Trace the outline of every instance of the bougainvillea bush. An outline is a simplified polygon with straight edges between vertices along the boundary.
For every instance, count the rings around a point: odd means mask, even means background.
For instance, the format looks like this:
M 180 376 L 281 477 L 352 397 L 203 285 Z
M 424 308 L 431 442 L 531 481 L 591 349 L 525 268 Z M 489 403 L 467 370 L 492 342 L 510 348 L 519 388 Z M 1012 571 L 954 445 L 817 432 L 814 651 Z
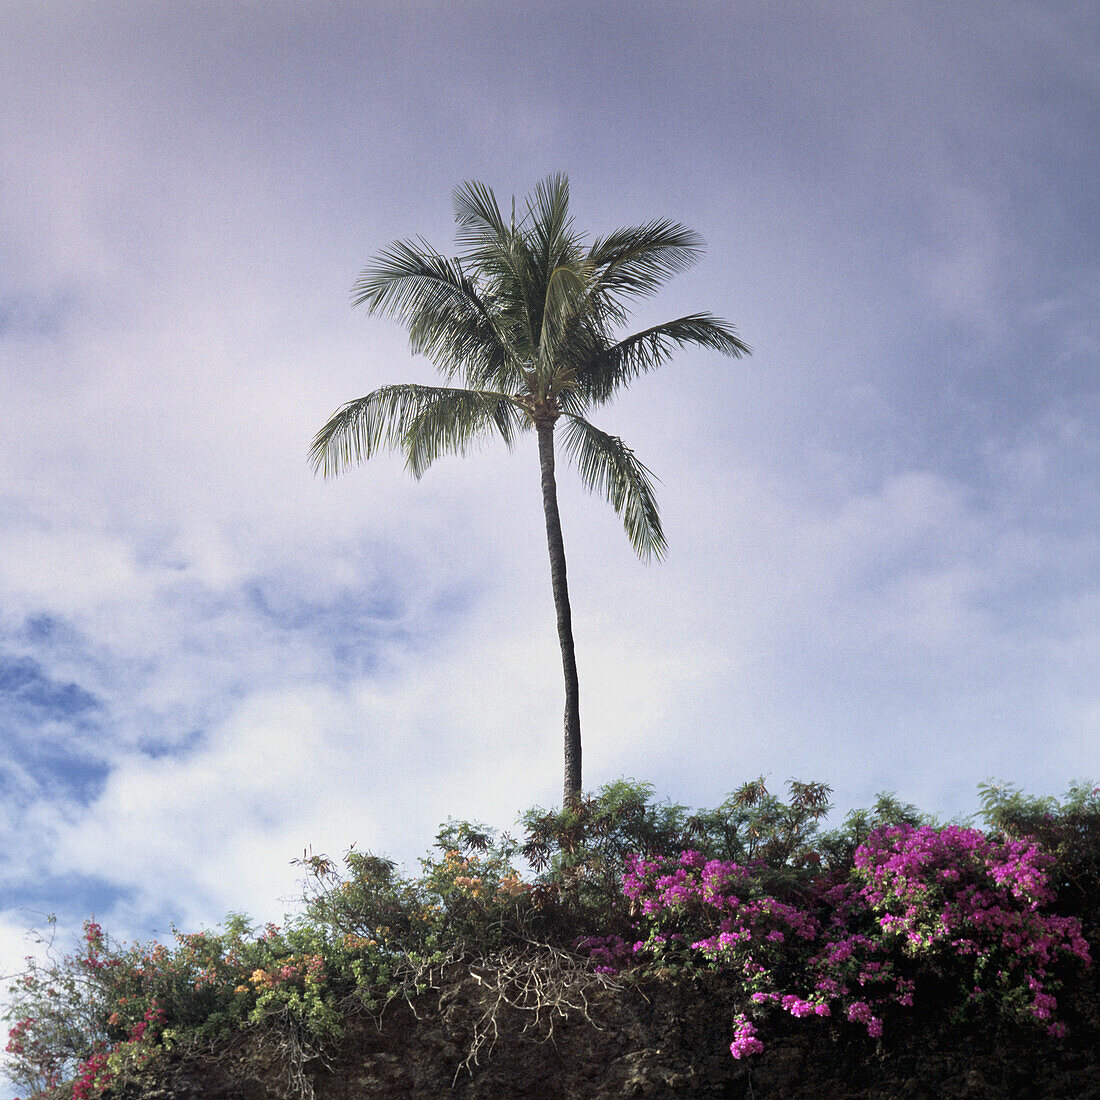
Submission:
M 402 877 L 391 861 L 351 849 L 341 867 L 323 855 L 295 860 L 308 873 L 302 911 L 280 928 L 271 923 L 257 930 L 243 915 L 230 915 L 221 932 L 174 933 L 174 944 L 116 944 L 93 919 L 86 922 L 80 947 L 62 956 L 53 950 L 52 936 L 39 937 L 41 953 L 9 987 L 8 1076 L 31 1096 L 72 1081 L 74 1100 L 100 1096 L 122 1068 L 144 1062 L 174 1045 L 217 1040 L 249 1027 L 273 1030 L 308 1057 L 340 1032 L 348 1010 L 380 1011 L 394 996 L 416 990 L 423 971 L 462 955 L 485 955 L 519 933 L 519 915 L 529 890 L 507 858 L 515 843 L 497 840 L 465 822 L 442 828 L 435 853 L 421 861 L 421 875 Z
M 391 861 L 352 849 L 339 864 L 321 855 L 301 859 L 307 882 L 301 911 L 280 926 L 253 927 L 244 916 L 230 916 L 221 932 L 175 933 L 173 944 L 117 945 L 91 920 L 77 949 L 59 957 L 48 941 L 9 990 L 9 1074 L 27 1096 L 52 1094 L 82 1100 L 108 1095 L 113 1077 L 177 1045 L 216 1040 L 250 1028 L 278 1032 L 308 1059 L 339 1035 L 348 1012 L 382 1012 L 391 998 L 423 988 L 424 974 L 447 964 L 490 961 L 497 954 L 546 943 L 622 980 L 685 980 L 719 970 L 729 990 L 730 1054 L 739 1059 L 766 1048 L 770 1016 L 776 1012 L 888 1042 L 892 1028 L 922 1011 L 951 1021 L 997 1019 L 1058 1039 L 1065 1033 L 1064 992 L 1091 965 L 1100 856 L 1100 790 L 1076 786 L 1064 802 L 1028 799 L 1011 788 L 982 788 L 985 829 L 935 823 L 888 795 L 870 810 L 851 813 L 839 829 L 823 831 L 829 791 L 824 785 L 792 782 L 785 802 L 756 781 L 743 786 L 716 809 L 690 814 L 681 806 L 655 800 L 650 786 L 620 781 L 562 811 L 529 810 L 519 839 L 464 822 L 445 825 L 417 875 L 403 875 Z
M 735 1015 L 731 1052 L 737 1059 L 765 1049 L 756 1024 L 769 1010 L 782 1009 L 796 1017 L 839 1015 L 880 1038 L 888 1014 L 912 1006 L 919 987 L 935 986 L 939 1006 L 958 1020 L 987 1008 L 1020 1021 L 1041 1025 L 1053 1037 L 1065 1035 L 1065 1025 L 1057 1019 L 1057 994 L 1068 968 L 1091 965 L 1090 952 L 1078 919 L 1048 910 L 1055 897 L 1048 880 L 1055 858 L 1027 839 L 992 838 L 972 828 L 899 825 L 877 828 L 853 853 L 853 873 L 841 882 L 836 875 L 816 878 L 797 902 L 784 901 L 764 891 L 752 867 L 686 850 L 675 859 L 629 856 L 622 891 L 635 904 L 637 938 L 632 944 L 618 936 L 590 937 L 580 942 L 602 969 L 619 971 L 636 966 L 682 970 L 701 967 L 721 968 L 740 977 L 748 1007 Z
M 175 933 L 175 944 L 122 945 L 112 942 L 95 920 L 86 921 L 80 948 L 59 958 L 48 941 L 42 942 L 43 957 L 27 959 L 27 968 L 10 989 L 9 1075 L 18 1086 L 34 1094 L 71 1080 L 74 1100 L 99 1096 L 122 1067 L 141 1064 L 180 1040 L 212 1039 L 274 1017 L 319 1036 L 338 1031 L 337 990 L 325 968 L 334 950 L 315 930 L 300 924 L 284 932 L 272 924 L 255 931 L 245 917 L 230 916 L 222 932 Z

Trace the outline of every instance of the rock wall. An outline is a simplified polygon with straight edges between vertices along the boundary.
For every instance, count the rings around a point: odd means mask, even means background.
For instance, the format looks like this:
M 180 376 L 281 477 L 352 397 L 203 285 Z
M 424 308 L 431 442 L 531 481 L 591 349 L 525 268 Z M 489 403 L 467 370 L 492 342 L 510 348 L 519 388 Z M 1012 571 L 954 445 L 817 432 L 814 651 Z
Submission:
M 795 1020 L 777 1013 L 760 1032 L 768 1045 L 764 1053 L 740 1062 L 730 1058 L 732 992 L 716 974 L 685 981 L 651 981 L 644 986 L 584 990 L 587 1006 L 557 1014 L 499 1005 L 499 993 L 468 973 L 453 973 L 432 993 L 391 1004 L 380 1022 L 365 1014 L 350 1015 L 344 1037 L 295 1072 L 302 1055 L 278 1030 L 250 1032 L 216 1049 L 173 1053 L 112 1089 L 113 1100 L 390 1100 L 454 1096 L 458 1100 L 587 1100 L 594 1097 L 711 1098 L 806 1100 L 948 1100 L 965 1097 L 995 1100 L 1100 1100 L 1100 1034 L 1094 1014 L 1079 1015 L 1073 1035 L 1061 1043 L 1015 1027 L 954 1028 L 930 1013 L 895 1024 L 881 1045 L 854 1026 L 831 1020 Z

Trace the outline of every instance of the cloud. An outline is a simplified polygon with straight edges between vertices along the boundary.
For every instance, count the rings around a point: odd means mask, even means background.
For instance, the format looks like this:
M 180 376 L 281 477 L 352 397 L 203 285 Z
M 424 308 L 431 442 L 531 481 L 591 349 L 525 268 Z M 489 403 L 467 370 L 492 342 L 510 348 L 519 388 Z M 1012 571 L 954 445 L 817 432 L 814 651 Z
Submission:
M 693 806 L 713 804 L 752 774 L 831 781 L 841 811 L 885 788 L 947 815 L 973 807 L 975 782 L 995 775 L 1049 794 L 1097 770 L 1097 410 L 1090 26 L 1071 5 L 958 11 L 837 5 L 792 25 L 766 3 L 694 9 L 663 25 L 655 61 L 650 6 L 539 17 L 487 3 L 448 13 L 414 34 L 404 7 L 356 8 L 282 8 L 267 18 L 218 4 L 156 16 L 97 6 L 16 5 L 0 59 L 0 327 L 0 531 L 3 904 L 0 949 L 21 953 L 22 909 L 55 909 L 67 935 L 92 908 L 123 938 L 218 921 L 229 908 L 278 919 L 297 891 L 292 859 L 307 845 L 336 854 L 352 842 L 413 863 L 449 814 L 510 827 L 521 808 L 560 797 L 561 685 L 533 439 L 442 462 L 417 484 L 389 457 L 331 482 L 314 478 L 305 460 L 311 435 L 337 406 L 388 381 L 435 379 L 394 324 L 347 308 L 354 275 L 388 240 L 417 233 L 450 250 L 450 189 L 469 176 L 521 195 L 549 170 L 570 171 L 579 224 L 597 231 L 666 214 L 705 232 L 709 253 L 636 316 L 639 325 L 702 307 L 734 319 L 756 355 L 736 364 L 695 352 L 644 378 L 598 419 L 655 470 L 671 553 L 663 565 L 640 565 L 606 503 L 586 496 L 564 463 L 559 481 L 580 668 L 587 785 L 632 775 Z M 416 54 L 416 79 L 394 78 L 393 58 Z

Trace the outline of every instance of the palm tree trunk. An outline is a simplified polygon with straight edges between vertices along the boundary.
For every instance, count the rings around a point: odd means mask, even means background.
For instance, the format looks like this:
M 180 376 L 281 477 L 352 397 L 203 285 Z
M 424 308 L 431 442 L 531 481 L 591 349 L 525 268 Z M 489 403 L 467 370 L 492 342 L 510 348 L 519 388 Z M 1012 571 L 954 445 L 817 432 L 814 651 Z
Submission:
M 581 746 L 579 704 L 579 689 L 566 574 L 566 562 L 556 492 L 553 421 L 537 423 L 542 489 L 552 584 L 565 685 L 564 736 L 564 780 L 563 809 L 579 798 L 581 790 Z

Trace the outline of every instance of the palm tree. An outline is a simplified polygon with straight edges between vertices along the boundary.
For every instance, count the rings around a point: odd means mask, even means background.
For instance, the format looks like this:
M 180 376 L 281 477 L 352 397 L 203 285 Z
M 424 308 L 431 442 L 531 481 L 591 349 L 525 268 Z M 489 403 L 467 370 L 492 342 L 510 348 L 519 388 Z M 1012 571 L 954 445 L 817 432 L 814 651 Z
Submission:
M 622 520 L 632 547 L 642 559 L 661 558 L 666 547 L 649 472 L 621 440 L 600 430 L 584 418 L 589 409 L 607 404 L 618 388 L 668 360 L 675 347 L 693 343 L 737 358 L 750 352 L 731 326 L 707 313 L 690 314 L 620 338 L 613 333 L 627 320 L 627 302 L 655 291 L 669 277 L 693 263 L 701 251 L 701 239 L 685 227 L 663 219 L 613 232 L 588 244 L 571 224 L 568 179 L 558 174 L 539 184 L 517 224 L 514 198 L 507 222 L 490 187 L 471 181 L 456 189 L 454 203 L 460 257 L 448 259 L 421 240 L 393 242 L 361 275 L 353 289 L 353 304 L 398 318 L 409 330 L 412 351 L 428 355 L 446 382 L 461 381 L 462 386 L 387 385 L 341 407 L 315 435 L 309 456 L 315 469 L 332 476 L 388 447 L 404 453 L 408 470 L 417 478 L 443 453 L 463 453 L 476 437 L 496 432 L 510 448 L 520 432 L 533 428 L 537 437 L 552 586 L 565 683 L 565 805 L 569 805 L 581 791 L 579 693 L 563 543 L 556 491 L 554 433 L 561 420 L 564 450 L 573 461 L 585 486 L 606 496 Z

